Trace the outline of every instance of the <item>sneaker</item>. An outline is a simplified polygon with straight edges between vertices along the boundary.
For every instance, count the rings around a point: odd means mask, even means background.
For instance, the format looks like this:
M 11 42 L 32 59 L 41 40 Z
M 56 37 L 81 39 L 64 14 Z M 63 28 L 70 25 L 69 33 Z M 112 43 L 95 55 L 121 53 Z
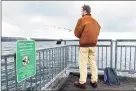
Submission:
M 92 83 L 91 81 L 90 84 L 93 88 L 97 88 L 98 87 L 98 83 L 96 82 Z
M 86 83 L 82 84 L 81 84 L 77 81 L 75 81 L 74 83 L 74 87 L 75 86 L 82 89 L 86 89 Z

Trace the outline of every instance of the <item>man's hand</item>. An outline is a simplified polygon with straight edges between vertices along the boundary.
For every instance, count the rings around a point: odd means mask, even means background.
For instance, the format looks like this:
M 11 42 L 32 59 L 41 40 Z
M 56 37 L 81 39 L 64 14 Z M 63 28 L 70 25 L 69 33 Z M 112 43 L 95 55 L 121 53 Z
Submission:
M 80 38 L 82 31 L 84 27 L 84 25 L 82 23 L 81 19 L 79 19 L 76 25 L 74 33 L 77 38 Z

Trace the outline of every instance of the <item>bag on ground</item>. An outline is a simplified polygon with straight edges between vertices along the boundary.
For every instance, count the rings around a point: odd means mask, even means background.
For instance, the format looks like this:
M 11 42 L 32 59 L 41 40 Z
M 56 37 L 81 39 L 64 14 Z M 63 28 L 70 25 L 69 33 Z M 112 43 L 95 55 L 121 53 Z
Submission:
M 115 84 L 120 85 L 120 81 L 119 80 L 116 72 L 115 69 L 108 67 L 106 69 L 105 67 L 104 74 L 104 83 L 110 85 Z

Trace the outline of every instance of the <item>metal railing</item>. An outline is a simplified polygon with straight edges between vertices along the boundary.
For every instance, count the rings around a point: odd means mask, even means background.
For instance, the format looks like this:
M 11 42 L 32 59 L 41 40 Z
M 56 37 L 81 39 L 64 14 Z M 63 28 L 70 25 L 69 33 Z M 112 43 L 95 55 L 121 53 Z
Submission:
M 112 55 L 113 51 L 112 53 L 113 48 L 112 43 L 113 43 L 112 40 L 100 40 L 99 39 L 98 44 L 96 48 L 96 57 L 97 65 L 99 70 L 104 70 L 105 67 L 112 67 L 113 61 Z M 79 52 L 79 46 L 77 45 L 72 45 L 69 47 L 70 53 L 69 51 L 70 58 L 71 62 L 70 60 L 71 67 L 79 69 L 78 68 L 78 64 L 79 56 L 78 58 Z M 104 43 L 106 44 L 103 44 Z
M 116 40 L 115 47 L 115 63 L 116 65 L 115 66 L 116 70 L 124 72 L 135 73 L 136 71 L 136 40 Z
M 15 56 L 14 54 L 8 55 L 4 55 L 2 56 L 1 65 L 1 76 L 2 90 L 32 90 L 39 90 L 46 85 L 51 83 L 52 79 L 57 78 L 59 73 L 59 75 L 67 69 L 69 64 L 70 64 L 70 67 L 75 69 L 76 67 L 78 70 L 78 64 L 79 56 L 78 58 L 79 52 L 79 46 L 77 45 L 69 45 L 65 46 L 62 46 L 53 48 L 43 49 L 37 50 L 36 63 L 36 75 L 27 79 L 26 78 L 26 83 L 22 82 L 21 83 L 17 83 L 16 77 Z M 134 43 L 127 45 L 126 44 L 128 44 L 124 42 L 128 42 L 128 40 L 119 40 L 115 41 L 111 40 L 99 40 L 96 49 L 96 57 L 97 65 L 99 70 L 104 70 L 105 67 L 112 67 L 116 69 L 117 71 L 126 72 L 131 72 L 136 73 L 136 40 L 129 40 L 129 41 L 130 42 L 134 42 Z M 120 44 L 120 42 L 121 42 L 125 43 L 125 44 Z M 123 48 L 125 49 L 124 54 L 123 53 Z M 128 51 L 130 47 L 130 51 L 128 53 Z
M 2 56 L 1 69 L 1 75 L 2 90 L 7 90 L 5 91 L 12 90 L 10 91 L 27 90 L 38 90 L 45 86 L 47 84 L 55 77 L 60 73 L 65 70 L 68 66 L 68 49 L 67 51 L 68 47 L 66 46 L 61 46 L 63 47 L 59 47 L 46 49 L 37 50 L 36 57 L 36 75 L 27 79 L 26 80 L 25 82 L 17 83 L 16 77 L 15 56 L 14 54 L 10 55 L 4 55 Z

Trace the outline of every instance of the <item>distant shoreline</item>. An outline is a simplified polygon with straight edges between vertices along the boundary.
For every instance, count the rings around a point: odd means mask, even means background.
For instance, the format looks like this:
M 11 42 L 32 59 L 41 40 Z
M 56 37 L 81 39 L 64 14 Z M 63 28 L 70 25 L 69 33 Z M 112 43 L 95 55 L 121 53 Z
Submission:
M 22 37 L 1 37 L 1 42 L 10 42 L 20 40 L 26 40 L 26 38 Z M 44 38 L 46 39 L 42 38 L 29 38 L 36 41 L 56 41 L 60 39 L 48 39 Z
M 22 37 L 8 37 L 2 36 L 1 38 L 1 42 L 13 42 L 19 40 L 26 40 L 26 38 Z M 55 39 L 41 38 L 29 38 L 36 41 L 57 41 L 61 39 L 56 39 Z M 62 39 L 63 40 L 79 40 L 77 39 Z

